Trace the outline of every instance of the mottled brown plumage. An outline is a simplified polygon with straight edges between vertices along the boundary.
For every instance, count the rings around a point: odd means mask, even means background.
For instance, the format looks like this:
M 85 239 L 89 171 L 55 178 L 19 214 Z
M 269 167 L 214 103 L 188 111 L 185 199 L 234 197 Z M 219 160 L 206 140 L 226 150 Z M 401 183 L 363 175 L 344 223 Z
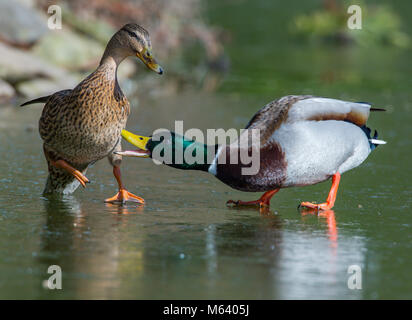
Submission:
M 27 103 L 46 102 L 39 123 L 40 135 L 44 142 L 44 151 L 48 164 L 49 174 L 44 193 L 72 193 L 82 182 L 74 176 L 71 167 L 85 174 L 89 165 L 107 156 L 114 169 L 114 173 L 119 183 L 119 189 L 125 191 L 120 179 L 120 172 L 118 168 L 121 162 L 121 156 L 112 153 L 121 150 L 120 138 L 122 129 L 124 129 L 130 112 L 130 104 L 120 88 L 117 78 L 117 66 L 128 56 L 135 55 L 141 59 L 149 68 L 161 74 L 162 70 L 156 63 L 150 52 L 151 46 L 149 35 L 146 30 L 135 24 L 127 24 L 114 35 L 109 41 L 98 68 L 73 89 L 60 91 L 49 96 L 40 98 Z M 118 197 L 111 198 L 110 202 L 127 200 L 119 192 Z M 131 198 L 143 202 L 141 198 L 135 196 Z M 88 182 L 84 176 L 84 183 Z M 66 163 L 70 166 L 66 169 Z
M 309 98 L 313 97 L 309 95 L 288 95 L 276 100 L 272 101 L 260 109 L 252 118 L 246 126 L 245 129 L 260 129 L 261 144 L 263 147 L 276 129 L 286 120 L 289 110 L 295 102 Z

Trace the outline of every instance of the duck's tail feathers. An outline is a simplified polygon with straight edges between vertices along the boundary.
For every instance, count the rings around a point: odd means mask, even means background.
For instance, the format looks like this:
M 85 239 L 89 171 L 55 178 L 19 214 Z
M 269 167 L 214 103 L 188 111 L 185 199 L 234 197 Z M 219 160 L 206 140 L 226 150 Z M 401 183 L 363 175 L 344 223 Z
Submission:
M 370 111 L 386 111 L 386 109 L 382 108 L 378 108 L 370 107 Z M 356 103 L 363 104 L 371 106 L 371 103 L 365 102 L 358 102 Z
M 387 142 L 382 140 L 378 140 L 378 134 L 377 130 L 374 131 L 374 135 L 372 137 L 371 134 L 371 129 L 364 125 L 360 128 L 363 130 L 367 137 L 370 145 L 371 150 L 373 150 L 379 145 L 386 144 Z
M 369 142 L 375 145 L 382 145 L 387 143 L 386 141 L 374 139 L 369 139 Z
M 32 104 L 39 103 L 47 103 L 47 102 L 51 96 L 52 95 L 47 95 L 49 96 L 45 96 L 34 99 L 26 102 L 20 105 L 20 107 L 21 107 Z

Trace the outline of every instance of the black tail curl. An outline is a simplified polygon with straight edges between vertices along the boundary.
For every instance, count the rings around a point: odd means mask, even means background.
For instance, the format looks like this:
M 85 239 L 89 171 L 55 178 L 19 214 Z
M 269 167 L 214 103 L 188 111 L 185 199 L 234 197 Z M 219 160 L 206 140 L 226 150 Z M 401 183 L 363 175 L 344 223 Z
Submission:
M 376 129 L 374 132 L 373 138 L 371 135 L 371 129 L 365 125 L 364 124 L 361 128 L 364 132 L 365 134 L 368 138 L 371 150 L 374 150 L 378 145 L 371 142 L 370 139 L 377 139 L 378 137 L 378 133 Z

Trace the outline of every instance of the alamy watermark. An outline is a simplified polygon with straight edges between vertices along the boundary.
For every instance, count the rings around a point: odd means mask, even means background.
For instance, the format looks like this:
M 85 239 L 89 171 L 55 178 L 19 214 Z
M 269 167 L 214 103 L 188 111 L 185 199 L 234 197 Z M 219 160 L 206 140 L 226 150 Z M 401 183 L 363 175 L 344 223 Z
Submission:
M 62 10 L 60 6 L 58 5 L 49 5 L 47 13 L 52 15 L 48 18 L 48 28 L 52 30 L 61 29 L 62 29 Z
M 348 18 L 347 25 L 350 30 L 362 29 L 362 10 L 360 6 L 358 5 L 352 5 L 348 7 L 347 13 L 352 15 Z
M 47 273 L 52 275 L 48 278 L 49 279 L 43 281 L 43 287 L 47 289 L 53 290 L 58 289 L 62 289 L 62 270 L 60 266 L 56 265 L 52 265 L 48 267 Z
M 203 131 L 196 128 L 192 128 L 184 132 L 183 127 L 183 121 L 175 121 L 175 129 L 174 133 L 166 129 L 158 129 L 153 133 L 152 140 L 159 143 L 152 150 L 151 156 L 155 164 L 181 164 L 185 163 L 189 165 L 196 164 L 207 164 L 211 165 L 228 164 L 241 165 L 241 175 L 254 175 L 258 173 L 260 168 L 260 129 L 245 129 L 237 130 L 232 128 L 227 130 L 221 129 L 206 129 L 206 140 Z M 213 148 L 217 144 L 219 148 Z
M 358 265 L 350 265 L 348 268 L 347 273 L 351 275 L 348 278 L 347 285 L 349 289 L 354 290 L 361 290 L 362 288 L 362 270 L 360 266 Z

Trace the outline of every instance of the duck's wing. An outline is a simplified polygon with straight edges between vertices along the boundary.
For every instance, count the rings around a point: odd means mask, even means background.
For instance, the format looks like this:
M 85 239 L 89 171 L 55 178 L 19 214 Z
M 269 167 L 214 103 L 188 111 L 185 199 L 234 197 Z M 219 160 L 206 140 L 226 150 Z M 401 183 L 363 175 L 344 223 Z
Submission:
M 73 90 L 63 90 L 53 94 L 49 96 L 43 109 L 41 117 L 39 121 L 39 131 L 41 136 L 45 143 L 48 143 L 55 137 L 56 131 L 61 123 L 58 119 L 59 112 L 64 109 L 71 104 Z
M 317 97 L 313 97 L 298 101 L 289 109 L 286 121 L 290 123 L 301 121 L 308 121 L 315 120 L 313 121 L 331 120 L 348 121 L 360 127 L 364 126 L 368 119 L 371 109 L 371 105 L 364 102 L 351 102 L 334 99 Z
M 245 129 L 256 129 L 260 130 L 261 145 L 264 145 L 268 139 L 272 136 L 273 132 L 283 123 L 287 120 L 290 110 L 297 102 L 306 100 L 312 98 L 312 96 L 306 95 L 302 95 L 298 96 L 294 95 L 289 95 L 273 101 L 269 103 L 259 110 L 252 118 L 247 125 Z
M 364 130 L 371 131 L 365 126 L 371 111 L 385 111 L 385 109 L 376 108 L 372 108 L 370 104 L 365 102 L 353 102 L 334 99 L 317 97 L 306 95 L 295 96 L 291 95 L 270 102 L 256 113 L 246 126 L 246 129 L 260 129 L 260 144 L 264 146 L 276 130 L 283 124 L 293 123 L 307 121 L 320 121 L 333 120 L 350 122 Z
M 384 109 L 375 108 L 371 108 L 371 105 L 365 102 L 351 102 L 334 99 L 310 96 L 306 95 L 296 96 L 290 95 L 271 102 L 258 111 L 250 121 L 245 129 L 260 129 L 261 145 L 265 144 L 275 131 L 283 124 L 300 122 L 301 121 L 319 121 L 334 120 L 350 122 L 360 127 L 364 127 L 371 111 L 384 111 Z
M 380 144 L 386 144 L 385 141 L 376 139 L 378 135 L 376 130 L 372 138 L 371 131 L 366 125 L 368 119 L 371 111 L 385 111 L 385 109 L 379 108 L 372 108 L 370 104 L 365 102 L 351 102 L 334 99 L 317 97 L 313 97 L 308 99 L 296 102 L 289 110 L 286 122 L 291 123 L 299 121 L 318 121 L 333 120 L 349 122 L 361 128 L 364 132 L 371 144 L 371 149 L 373 149 Z

